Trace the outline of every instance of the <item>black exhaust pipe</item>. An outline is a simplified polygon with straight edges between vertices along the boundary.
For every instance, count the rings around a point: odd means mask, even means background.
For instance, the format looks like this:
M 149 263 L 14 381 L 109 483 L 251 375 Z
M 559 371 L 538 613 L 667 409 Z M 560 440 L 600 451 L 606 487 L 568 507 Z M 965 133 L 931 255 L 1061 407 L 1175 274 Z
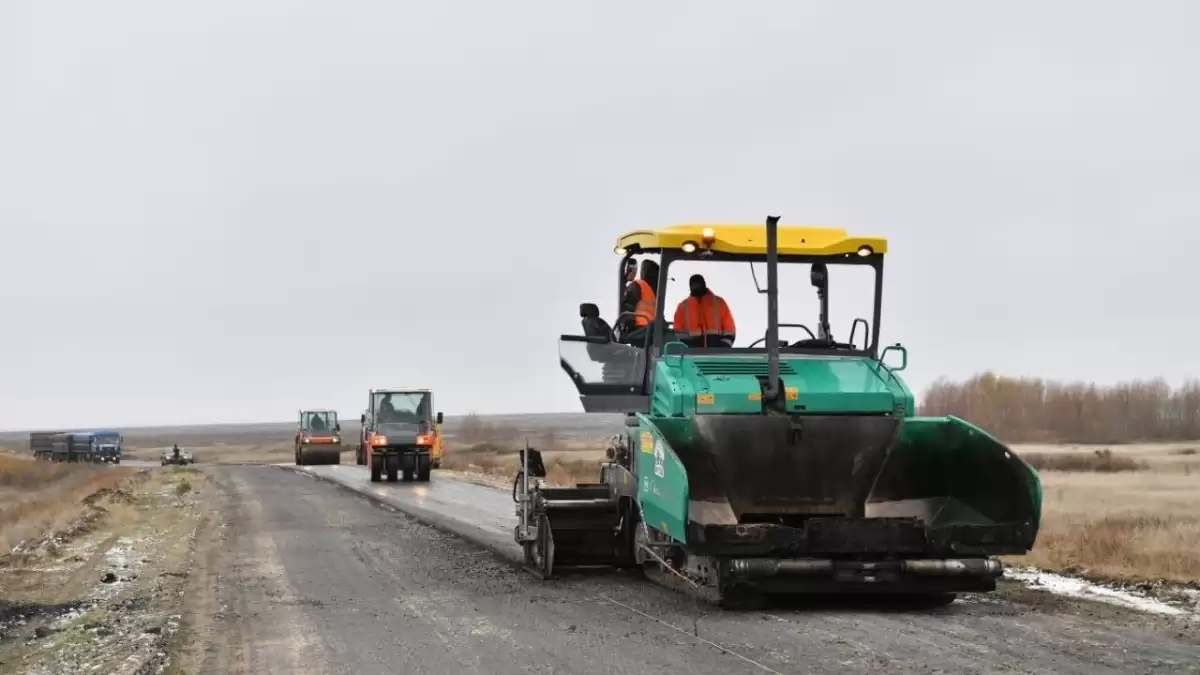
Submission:
M 766 220 L 767 270 L 767 296 L 768 310 L 767 332 L 768 380 L 764 393 L 764 402 L 767 406 L 781 411 L 786 409 L 782 385 L 780 381 L 780 361 L 778 331 L 778 290 L 777 286 L 778 258 L 777 232 L 779 216 L 768 216 Z

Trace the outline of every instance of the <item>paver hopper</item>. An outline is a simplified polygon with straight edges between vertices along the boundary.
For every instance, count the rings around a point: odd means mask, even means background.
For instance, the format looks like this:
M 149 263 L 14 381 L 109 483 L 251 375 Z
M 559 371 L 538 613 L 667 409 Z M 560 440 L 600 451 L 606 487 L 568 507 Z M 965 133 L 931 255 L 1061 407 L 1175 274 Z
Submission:
M 706 343 L 709 337 L 678 331 L 666 318 L 667 297 L 659 290 L 655 321 L 618 343 L 616 333 L 591 333 L 560 338 L 560 363 L 578 388 L 585 411 L 626 413 L 626 432 L 615 438 L 597 484 L 547 490 L 531 482 L 518 502 L 517 540 L 526 546 L 528 564 L 546 577 L 568 565 L 609 564 L 641 566 L 652 578 L 689 588 L 724 606 L 757 601 L 767 593 L 856 592 L 914 594 L 943 603 L 959 591 L 992 591 L 1003 568 L 995 556 L 1028 552 L 1036 537 L 1041 515 L 1041 482 L 1036 472 L 986 431 L 955 417 L 916 417 L 913 396 L 898 373 L 907 367 L 907 350 L 898 344 L 879 349 L 885 238 L 852 236 L 838 228 L 780 227 L 772 217 L 766 225 L 679 226 L 630 232 L 619 239 L 622 270 L 633 255 L 659 255 L 658 289 L 666 289 L 672 263 L 717 261 L 766 264 L 767 334 L 745 346 Z M 855 319 L 844 343 L 835 338 L 829 322 L 830 269 L 845 266 L 866 266 L 874 275 L 873 316 Z M 779 266 L 805 265 L 818 300 L 817 331 L 796 323 L 808 336 L 790 342 L 779 339 Z M 560 543 L 560 531 L 586 546 Z M 565 523 L 593 522 L 591 532 Z

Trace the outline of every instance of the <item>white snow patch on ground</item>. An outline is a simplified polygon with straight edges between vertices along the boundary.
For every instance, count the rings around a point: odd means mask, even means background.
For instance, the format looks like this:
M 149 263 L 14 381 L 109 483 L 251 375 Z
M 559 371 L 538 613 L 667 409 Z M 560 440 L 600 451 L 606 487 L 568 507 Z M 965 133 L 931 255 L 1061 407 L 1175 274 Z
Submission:
M 104 571 L 113 573 L 117 580 L 110 583 L 102 583 L 94 587 L 89 595 L 89 600 L 96 601 L 108 600 L 119 594 L 126 584 L 134 580 L 144 565 L 144 559 L 136 553 L 137 549 L 146 548 L 146 544 L 151 543 L 151 538 L 143 536 L 136 539 L 125 537 L 119 538 L 116 543 L 105 552 Z
M 1022 582 L 1029 586 L 1060 595 L 1108 603 L 1144 612 L 1175 616 L 1184 616 L 1194 613 L 1162 601 L 1137 593 L 1108 587 L 1083 580 L 1030 568 L 1005 570 L 1005 576 Z

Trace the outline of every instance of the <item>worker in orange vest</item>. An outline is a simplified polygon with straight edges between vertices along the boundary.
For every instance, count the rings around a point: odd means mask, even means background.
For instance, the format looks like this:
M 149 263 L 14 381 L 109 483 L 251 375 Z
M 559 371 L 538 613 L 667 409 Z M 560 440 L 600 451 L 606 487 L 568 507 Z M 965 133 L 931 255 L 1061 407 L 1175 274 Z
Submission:
M 642 261 L 640 278 L 635 278 L 636 265 L 631 258 L 627 263 L 625 272 L 627 284 L 622 299 L 620 309 L 621 313 L 632 312 L 635 316 L 623 318 L 621 322 L 626 342 L 632 338 L 633 332 L 646 327 L 653 321 L 656 313 L 657 288 L 659 266 L 652 260 L 647 259 Z
M 726 302 L 707 288 L 706 282 L 702 275 L 694 274 L 689 278 L 690 295 L 678 304 L 674 318 L 674 331 L 688 333 L 689 342 L 694 342 L 696 346 L 711 347 L 720 346 L 731 347 L 736 337 L 736 326 L 732 315 Z

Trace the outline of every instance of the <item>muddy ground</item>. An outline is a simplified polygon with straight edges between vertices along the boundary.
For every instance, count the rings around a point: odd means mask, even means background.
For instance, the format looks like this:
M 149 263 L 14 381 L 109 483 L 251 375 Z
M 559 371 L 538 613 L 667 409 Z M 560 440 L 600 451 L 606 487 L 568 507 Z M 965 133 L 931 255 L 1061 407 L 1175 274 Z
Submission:
M 722 612 L 626 574 L 577 575 L 544 583 L 515 568 L 507 558 L 351 490 L 292 468 L 226 466 L 149 470 L 118 494 L 101 495 L 95 502 L 107 513 L 60 544 L 5 568 L 0 672 L 43 673 L 649 673 L 1038 673 L 1042 674 L 1200 673 L 1200 628 L 1192 620 L 1149 615 L 1101 604 L 1065 599 L 1009 585 L 992 597 L 967 596 L 945 609 L 921 610 L 876 601 L 794 602 L 762 612 Z M 437 504 L 442 492 L 461 502 L 483 487 L 437 478 L 431 484 L 387 486 L 414 503 Z M 361 472 L 361 467 L 337 467 L 339 473 Z

